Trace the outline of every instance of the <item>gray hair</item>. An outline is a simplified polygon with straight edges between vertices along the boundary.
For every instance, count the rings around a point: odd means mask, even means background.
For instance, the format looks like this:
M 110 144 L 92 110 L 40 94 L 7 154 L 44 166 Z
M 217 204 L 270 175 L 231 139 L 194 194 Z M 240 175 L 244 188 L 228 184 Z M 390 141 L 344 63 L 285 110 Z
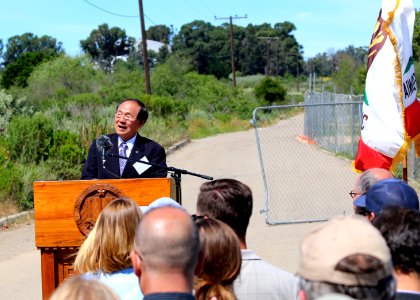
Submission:
M 387 170 L 378 168 L 372 168 L 365 171 L 361 174 L 359 179 L 356 184 L 358 192 L 362 194 L 366 193 L 374 184 L 383 179 L 388 178 L 393 178 L 393 177 L 392 173 Z

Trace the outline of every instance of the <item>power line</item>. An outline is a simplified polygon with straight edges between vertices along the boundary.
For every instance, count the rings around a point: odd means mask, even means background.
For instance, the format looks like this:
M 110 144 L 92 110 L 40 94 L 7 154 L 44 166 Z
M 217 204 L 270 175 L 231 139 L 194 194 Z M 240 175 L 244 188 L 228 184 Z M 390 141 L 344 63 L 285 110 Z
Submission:
M 199 1 L 203 4 L 204 8 L 205 6 L 207 10 L 211 12 L 210 13 L 213 15 L 217 15 L 216 14 L 213 10 L 209 8 L 205 2 L 206 1 L 200 0 Z
M 145 18 L 150 21 L 153 25 L 157 25 L 157 23 L 156 23 L 146 15 L 144 15 Z
M 85 2 L 99 10 L 100 10 L 109 14 L 110 14 L 121 17 L 130 18 L 139 18 L 139 15 L 125 15 L 117 13 L 115 13 L 111 11 L 107 10 L 92 3 L 87 0 L 82 0 Z M 157 25 L 155 22 L 146 15 L 144 15 L 145 18 L 149 20 L 152 24 Z
M 158 5 L 158 1 L 151 1 L 152 4 L 159 8 L 159 10 L 165 13 L 169 16 L 171 16 L 171 17 L 181 21 L 181 19 L 179 19 L 176 15 L 171 13 L 170 11 L 166 10 L 166 8 L 162 7 L 159 3 Z
M 203 12 L 196 9 L 189 1 L 190 0 L 184 0 L 191 8 L 201 15 L 206 18 L 208 18 L 208 15 L 204 14 L 203 13 Z
M 121 17 L 133 18 L 137 18 L 140 16 L 138 15 L 124 15 L 112 12 L 102 8 L 86 0 L 83 0 L 83 1 L 100 10 L 107 13 Z

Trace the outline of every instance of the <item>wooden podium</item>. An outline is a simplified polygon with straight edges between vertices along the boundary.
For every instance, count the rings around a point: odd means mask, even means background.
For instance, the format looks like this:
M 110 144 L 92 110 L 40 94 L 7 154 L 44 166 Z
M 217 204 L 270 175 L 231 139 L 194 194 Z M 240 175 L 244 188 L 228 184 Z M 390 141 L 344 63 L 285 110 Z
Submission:
M 35 237 L 36 246 L 41 252 L 42 291 L 43 299 L 48 299 L 60 282 L 73 273 L 73 264 L 76 253 L 95 223 L 98 216 L 104 207 L 111 201 L 119 197 L 125 196 L 134 200 L 138 205 L 143 206 L 149 205 L 153 201 L 161 197 L 170 197 L 175 199 L 175 184 L 173 178 L 156 178 L 152 179 L 91 180 L 61 181 L 40 181 L 34 182 L 34 203 Z

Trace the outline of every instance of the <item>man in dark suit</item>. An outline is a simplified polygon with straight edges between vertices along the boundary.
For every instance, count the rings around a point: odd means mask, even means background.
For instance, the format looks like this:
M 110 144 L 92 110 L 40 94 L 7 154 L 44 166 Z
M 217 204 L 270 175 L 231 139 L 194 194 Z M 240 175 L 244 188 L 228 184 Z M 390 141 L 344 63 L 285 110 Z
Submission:
M 114 126 L 116 133 L 107 135 L 112 143 L 112 146 L 108 153 L 127 157 L 131 160 L 126 160 L 108 155 L 104 166 L 101 154 L 101 150 L 96 145 L 96 140 L 91 144 L 85 164 L 82 173 L 81 179 L 104 179 L 127 178 L 163 178 L 167 176 L 167 170 L 163 168 L 152 166 L 138 162 L 140 160 L 161 165 L 166 166 L 166 156 L 164 148 L 154 141 L 141 136 L 137 133 L 139 129 L 143 127 L 148 117 L 148 113 L 144 103 L 137 99 L 124 99 L 117 107 L 114 119 Z

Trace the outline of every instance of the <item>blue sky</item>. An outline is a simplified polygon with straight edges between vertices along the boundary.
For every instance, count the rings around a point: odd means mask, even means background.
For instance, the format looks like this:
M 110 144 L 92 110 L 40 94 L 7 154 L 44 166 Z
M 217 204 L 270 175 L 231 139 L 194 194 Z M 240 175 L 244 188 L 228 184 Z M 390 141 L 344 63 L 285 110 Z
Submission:
M 368 46 L 381 4 L 381 0 L 227 0 L 143 0 L 146 27 L 154 25 L 164 24 L 168 26 L 173 25 L 174 29 L 179 30 L 181 26 L 194 20 L 204 20 L 218 26 L 226 20 L 215 20 L 215 17 L 244 16 L 248 18 L 234 20 L 235 24 L 240 25 L 269 23 L 273 25 L 278 22 L 290 21 L 298 28 L 293 33 L 303 47 L 305 58 L 312 57 L 319 53 L 342 49 L 349 45 L 360 46 Z M 88 37 L 91 31 L 97 28 L 101 24 L 106 23 L 111 27 L 115 26 L 124 29 L 129 36 L 140 37 L 140 24 L 138 16 L 138 0 L 37 0 L 0 0 L 0 37 L 5 45 L 9 37 L 27 32 L 31 32 L 39 36 L 46 35 L 52 36 L 63 43 L 63 47 L 68 54 L 76 55 L 81 53 L 79 41 Z M 103 11 L 90 5 L 87 1 L 110 12 L 128 17 L 117 16 Z M 420 8 L 420 0 L 413 0 L 414 7 Z

